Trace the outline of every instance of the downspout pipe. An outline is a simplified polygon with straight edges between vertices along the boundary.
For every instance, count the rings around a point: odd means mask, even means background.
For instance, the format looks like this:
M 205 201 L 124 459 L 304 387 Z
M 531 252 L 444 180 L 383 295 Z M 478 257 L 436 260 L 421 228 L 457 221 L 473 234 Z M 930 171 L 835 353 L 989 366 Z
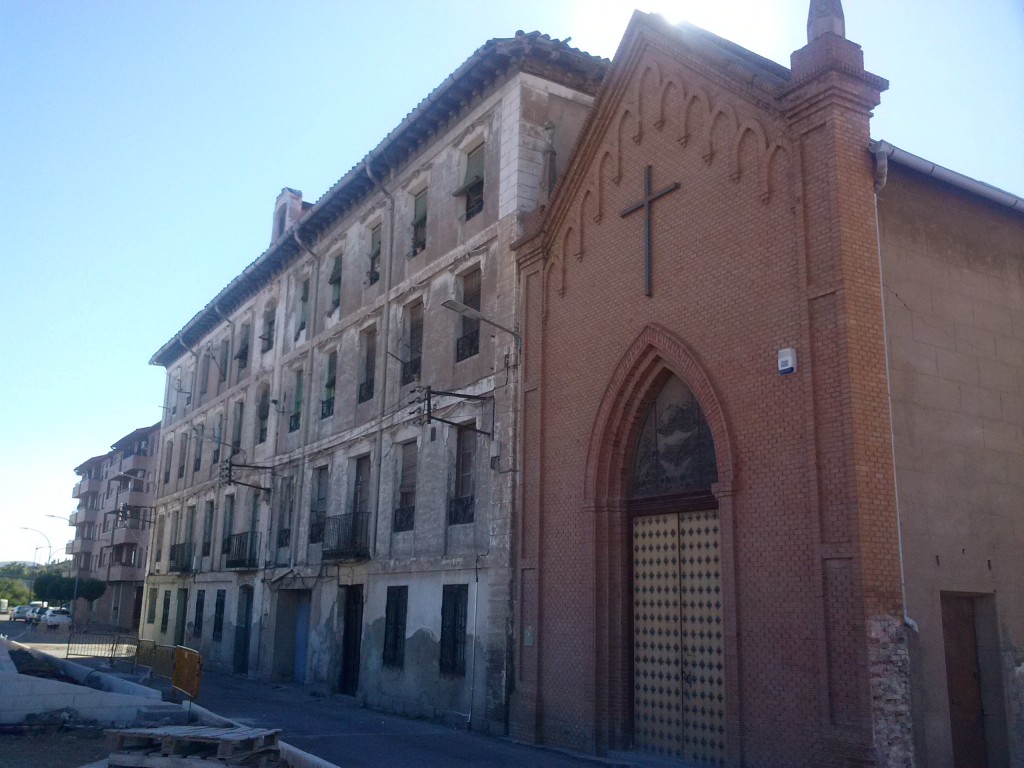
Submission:
M 886 372 L 887 395 L 889 414 L 889 430 L 893 467 L 893 475 L 900 575 L 901 598 L 904 624 L 916 634 L 920 631 L 917 623 L 909 614 L 907 603 L 906 574 L 900 503 L 899 483 L 896 462 L 896 444 L 894 430 L 891 355 L 886 310 L 884 268 L 878 207 L 878 196 L 884 187 L 887 179 L 888 161 L 890 155 L 884 147 L 875 148 L 875 144 L 884 144 L 884 142 L 876 142 L 871 145 L 875 158 L 875 180 L 874 208 L 881 295 L 881 303 Z M 892 149 L 891 145 L 885 145 Z

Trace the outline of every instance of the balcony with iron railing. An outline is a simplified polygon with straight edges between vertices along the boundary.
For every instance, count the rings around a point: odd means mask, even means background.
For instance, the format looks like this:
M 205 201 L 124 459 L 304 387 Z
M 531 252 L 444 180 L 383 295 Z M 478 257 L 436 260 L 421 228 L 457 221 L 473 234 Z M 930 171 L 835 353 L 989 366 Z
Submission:
M 322 560 L 360 560 L 369 558 L 368 524 L 370 515 L 366 512 L 356 514 L 350 513 L 329 517 L 325 519 L 322 547 Z
M 169 552 L 168 571 L 174 573 L 181 573 L 190 572 L 195 569 L 193 564 L 195 547 L 193 543 L 180 543 L 171 545 Z
M 335 400 L 333 396 L 321 401 L 321 419 L 327 418 L 333 415 L 334 411 L 334 406 Z
M 417 356 L 402 362 L 401 377 L 401 383 L 403 386 L 413 383 L 421 373 L 421 356 Z
M 259 567 L 259 546 L 260 534 L 255 532 L 245 532 L 228 536 L 224 545 L 224 567 L 230 569 L 252 570 Z
M 463 361 L 478 354 L 479 350 L 479 329 L 466 333 L 457 339 L 456 344 L 456 361 Z
M 475 496 L 462 496 L 449 499 L 448 506 L 448 524 L 451 525 L 470 523 L 474 521 Z
M 370 378 L 362 382 L 358 386 L 358 393 L 357 397 L 358 403 L 362 403 L 371 400 L 374 394 L 374 379 Z
M 395 533 L 413 530 L 414 525 L 415 505 L 399 506 L 394 510 L 393 527 L 392 529 Z

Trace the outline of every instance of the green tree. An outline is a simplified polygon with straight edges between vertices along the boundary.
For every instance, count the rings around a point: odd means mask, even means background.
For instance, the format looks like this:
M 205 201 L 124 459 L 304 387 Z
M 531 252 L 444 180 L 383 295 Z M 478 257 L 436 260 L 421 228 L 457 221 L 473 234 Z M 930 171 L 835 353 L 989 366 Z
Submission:
M 78 596 L 86 600 L 91 604 L 105 593 L 107 586 L 105 582 L 97 579 L 85 579 L 80 581 L 78 588 Z
M 31 599 L 31 593 L 28 587 L 21 581 L 9 578 L 0 578 L 0 597 L 8 599 L 11 610 L 15 606 L 29 603 Z

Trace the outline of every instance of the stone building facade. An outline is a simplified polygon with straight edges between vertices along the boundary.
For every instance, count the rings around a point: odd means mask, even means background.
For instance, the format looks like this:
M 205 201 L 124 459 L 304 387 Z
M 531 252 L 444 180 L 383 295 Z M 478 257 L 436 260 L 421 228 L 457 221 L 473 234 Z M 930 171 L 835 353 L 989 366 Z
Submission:
M 168 370 L 154 533 L 142 639 L 197 648 L 207 664 L 270 680 L 291 680 L 319 690 L 347 693 L 386 709 L 504 729 L 510 678 L 511 536 L 517 465 L 515 449 L 519 351 L 515 326 L 516 274 L 510 247 L 520 214 L 543 202 L 574 143 L 608 63 L 538 33 L 488 41 L 313 206 L 285 188 L 275 205 L 271 245 L 158 351 L 151 362 Z
M 702 765 L 797 766 L 1021 765 L 1022 628 L 1021 537 L 1021 315 L 1024 202 L 869 138 L 869 119 L 888 83 L 865 70 L 861 48 L 845 39 L 839 3 L 812 3 L 807 43 L 785 68 L 701 30 L 639 13 L 631 21 L 571 161 L 547 209 L 530 217 L 516 247 L 520 272 L 522 480 L 515 538 L 514 686 L 509 718 L 512 736 L 599 754 L 630 749 Z
M 79 478 L 71 494 L 78 502 L 78 508 L 69 516 L 69 525 L 74 527 L 74 538 L 67 543 L 66 553 L 71 555 L 71 578 L 96 579 L 106 583 L 106 592 L 94 602 L 90 613 L 84 601 L 77 601 L 75 621 L 88 619 L 123 629 L 138 629 L 140 620 L 155 490 L 156 453 L 159 445 L 160 424 L 135 430 L 114 443 L 108 453 L 91 458 L 74 469 Z

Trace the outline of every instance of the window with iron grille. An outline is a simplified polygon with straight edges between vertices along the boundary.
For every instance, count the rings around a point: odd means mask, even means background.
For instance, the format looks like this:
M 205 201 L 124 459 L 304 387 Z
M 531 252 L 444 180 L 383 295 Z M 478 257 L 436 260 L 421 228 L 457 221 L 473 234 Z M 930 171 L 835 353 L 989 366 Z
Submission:
M 289 432 L 293 432 L 299 429 L 301 422 L 304 373 L 301 369 L 294 372 L 294 382 L 293 405 L 292 412 L 289 419 Z
M 269 388 L 265 384 L 260 390 L 259 398 L 257 406 L 257 443 L 261 444 L 266 441 L 268 434 L 270 406 L 270 395 Z
M 329 488 L 329 467 L 318 467 L 314 469 L 311 507 L 310 512 L 310 528 L 309 539 L 310 543 L 318 543 L 323 541 L 327 509 Z
M 301 283 L 299 293 L 296 328 L 293 340 L 298 341 L 301 333 L 306 329 L 308 320 L 309 288 L 309 280 L 307 279 Z
M 197 590 L 195 607 L 195 611 L 193 627 L 193 637 L 200 638 L 202 634 L 205 604 L 205 590 Z
M 374 390 L 375 363 L 376 355 L 376 329 L 368 329 L 362 333 L 363 351 L 362 377 L 359 385 L 357 401 L 363 403 L 373 398 Z
M 421 366 L 423 335 L 423 302 L 417 302 L 408 306 L 405 315 L 405 359 L 402 365 L 401 382 L 403 386 L 414 382 L 421 373 Z
M 465 196 L 465 212 L 460 218 L 467 222 L 483 210 L 484 204 L 484 144 L 480 144 L 466 155 L 466 171 L 462 185 L 452 193 L 456 197 Z
M 260 336 L 261 344 L 261 352 L 272 350 L 274 343 L 276 320 L 276 304 L 270 303 L 265 309 L 263 315 L 263 332 Z
M 201 552 L 202 556 L 208 556 L 211 554 L 213 533 L 214 515 L 215 507 L 213 500 L 208 500 L 205 505 Z
M 450 584 L 443 586 L 442 605 L 442 621 L 440 643 L 440 672 L 447 675 L 464 676 L 466 668 L 466 656 L 465 652 L 466 640 L 468 596 L 468 584 Z
M 426 249 L 427 239 L 427 190 L 424 189 L 415 195 L 413 203 L 412 240 L 412 248 L 410 256 L 414 256 L 420 253 Z
M 330 288 L 331 300 L 330 305 L 327 311 L 328 315 L 340 307 L 341 299 L 342 261 L 342 255 L 334 257 L 332 269 L 328 278 L 328 283 Z
M 475 497 L 475 471 L 476 431 L 470 426 L 459 426 L 457 433 L 454 496 L 449 500 L 448 519 L 449 525 L 471 523 L 474 519 Z
M 387 590 L 384 643 L 383 648 L 383 663 L 384 667 L 402 668 L 404 664 L 408 586 L 389 586 Z
M 159 590 L 155 589 L 149 589 L 146 624 L 154 624 L 156 615 L 157 603 L 159 596 Z
M 171 599 L 171 594 L 170 590 L 165 590 L 163 594 L 163 598 L 160 627 L 160 632 L 164 633 L 168 630 Z
M 382 242 L 381 238 L 382 228 L 380 223 L 371 229 L 370 240 L 369 267 L 366 280 L 367 285 L 374 285 L 379 279 L 380 275 L 379 271 L 381 258 Z
M 401 532 L 412 530 L 414 526 L 417 475 L 418 471 L 418 446 L 414 441 L 401 445 L 401 473 L 399 487 L 399 504 L 395 511 L 393 523 L 393 532 Z
M 218 642 L 222 640 L 225 609 L 226 590 L 218 589 L 216 593 L 215 602 L 215 609 L 212 639 Z
M 460 314 L 461 331 L 456 344 L 456 361 L 462 361 L 479 353 L 480 320 Z M 479 313 L 481 305 L 481 273 L 479 268 L 465 274 L 461 279 L 462 293 L 462 303 Z
M 328 354 L 324 384 L 324 394 L 321 406 L 321 418 L 327 418 L 333 415 L 334 411 L 337 361 L 337 352 L 333 351 Z

